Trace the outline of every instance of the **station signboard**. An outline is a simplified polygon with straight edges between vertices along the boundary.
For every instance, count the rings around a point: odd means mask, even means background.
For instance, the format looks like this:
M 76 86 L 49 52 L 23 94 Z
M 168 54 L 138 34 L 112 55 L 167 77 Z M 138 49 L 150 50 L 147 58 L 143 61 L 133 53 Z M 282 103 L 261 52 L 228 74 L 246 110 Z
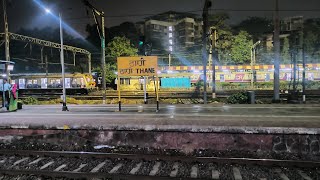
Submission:
M 159 83 L 159 79 L 157 75 L 158 69 L 158 60 L 157 56 L 138 56 L 136 57 L 118 57 L 117 60 L 118 69 L 117 80 L 117 85 L 119 105 L 119 111 L 121 111 L 121 102 L 120 81 L 121 77 L 129 77 L 136 76 L 140 77 L 145 76 L 153 76 L 153 77 L 155 84 L 155 88 L 157 103 L 157 111 L 159 111 L 159 92 L 158 94 L 159 89 L 158 85 Z M 145 101 L 147 96 L 146 90 L 146 86 L 144 89 L 144 93 Z M 145 77 L 144 80 L 146 79 Z
M 118 76 L 155 76 L 157 75 L 158 67 L 157 56 L 138 56 L 136 57 L 119 57 L 117 58 L 118 70 Z

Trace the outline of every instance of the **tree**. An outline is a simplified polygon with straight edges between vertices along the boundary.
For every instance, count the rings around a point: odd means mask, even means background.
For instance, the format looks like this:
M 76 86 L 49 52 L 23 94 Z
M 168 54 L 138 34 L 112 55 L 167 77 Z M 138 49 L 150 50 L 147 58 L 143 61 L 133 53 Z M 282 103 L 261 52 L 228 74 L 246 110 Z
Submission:
M 320 61 L 320 20 L 319 18 L 317 19 L 309 19 L 305 21 L 304 26 L 304 43 L 305 55 L 308 56 L 307 61 L 310 62 L 315 63 L 319 63 Z
M 125 37 L 114 37 L 111 42 L 108 43 L 107 48 L 107 55 L 114 58 L 122 56 L 137 56 L 138 49 L 133 46 L 130 42 L 130 40 Z
M 230 17 L 229 16 L 227 13 L 217 13 L 210 16 L 209 17 L 209 23 L 211 27 L 215 27 L 217 31 L 218 37 L 216 49 L 218 54 L 218 60 L 220 63 L 218 64 L 228 64 L 230 60 L 230 54 L 233 37 L 233 34 L 231 28 L 226 22 Z
M 107 56 L 106 60 L 107 62 L 105 67 L 106 77 L 106 83 L 111 85 L 114 84 L 114 80 L 116 77 L 115 72 L 117 71 L 116 60 L 117 57 L 126 56 L 137 56 L 138 49 L 133 46 L 130 42 L 130 40 L 125 37 L 114 37 L 111 42 L 108 43 L 107 48 Z M 95 73 L 96 72 L 101 73 L 101 67 L 97 66 L 99 67 L 94 68 Z
M 228 14 L 226 13 L 218 13 L 210 15 L 208 19 L 209 19 L 209 24 L 210 26 L 214 26 L 218 29 L 225 28 L 229 28 L 229 25 L 226 24 L 226 21 L 230 18 Z
M 251 48 L 253 44 L 253 42 L 250 35 L 245 31 L 240 31 L 238 35 L 235 36 L 232 42 L 231 53 L 231 57 L 233 62 L 237 64 L 243 64 L 250 63 L 251 53 Z
M 286 36 L 284 39 L 284 41 L 281 54 L 282 60 L 281 64 L 282 63 L 285 64 L 289 64 L 290 62 L 290 47 L 289 40 Z
M 125 22 L 123 23 L 122 23 L 118 26 L 114 26 L 109 28 L 105 28 L 106 36 L 106 44 L 112 41 L 112 39 L 116 37 L 120 37 L 124 36 L 130 40 L 130 42 L 136 46 L 138 46 L 139 33 L 136 28 L 134 23 L 130 22 Z M 96 48 L 96 50 L 99 50 L 101 42 L 97 29 L 97 26 L 95 25 L 89 25 L 89 23 L 86 27 L 86 32 L 88 33 L 87 40 L 93 44 Z
M 259 40 L 264 34 L 272 33 L 273 31 L 273 25 L 272 20 L 266 18 L 260 17 L 250 17 L 239 23 L 235 28 L 237 31 L 241 31 L 242 30 L 248 32 L 252 37 L 252 38 L 255 42 Z
M 218 29 L 217 31 L 218 37 L 216 50 L 218 51 L 219 59 L 220 63 L 226 64 L 230 63 L 230 58 L 231 50 L 233 39 L 233 35 L 231 31 L 226 29 Z

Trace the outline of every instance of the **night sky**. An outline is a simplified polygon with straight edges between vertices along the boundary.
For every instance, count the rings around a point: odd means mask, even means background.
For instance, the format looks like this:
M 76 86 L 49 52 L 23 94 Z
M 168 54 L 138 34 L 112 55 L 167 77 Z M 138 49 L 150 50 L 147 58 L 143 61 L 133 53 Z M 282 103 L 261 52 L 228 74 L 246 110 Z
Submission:
M 126 21 L 137 22 L 150 15 L 156 14 L 171 10 L 175 11 L 195 13 L 201 15 L 201 11 L 205 0 L 89 0 L 93 5 L 105 11 L 106 17 L 106 27 L 114 26 Z M 47 26 L 58 27 L 58 23 L 57 20 L 48 15 L 32 0 L 8 0 L 11 1 L 11 5 L 8 9 L 9 21 L 9 27 L 10 31 L 14 32 L 23 27 L 26 28 L 32 28 L 36 27 L 41 28 Z M 213 9 L 226 9 L 231 17 L 230 23 L 237 23 L 249 16 L 253 16 L 272 17 L 272 10 L 274 6 L 274 0 L 214 0 Z M 85 36 L 85 26 L 89 23 L 93 23 L 93 19 L 87 17 L 86 9 L 81 0 L 42 0 L 43 3 L 48 4 L 56 13 L 60 7 L 62 13 L 65 20 L 69 25 L 78 31 L 81 35 Z M 294 10 L 292 11 L 281 11 L 281 17 L 303 15 L 306 17 L 320 17 L 320 0 L 280 0 L 280 10 Z M 91 11 L 89 11 L 89 16 L 92 17 Z M 253 10 L 266 10 L 264 11 L 251 11 Z M 209 12 L 213 13 L 217 11 L 212 10 Z

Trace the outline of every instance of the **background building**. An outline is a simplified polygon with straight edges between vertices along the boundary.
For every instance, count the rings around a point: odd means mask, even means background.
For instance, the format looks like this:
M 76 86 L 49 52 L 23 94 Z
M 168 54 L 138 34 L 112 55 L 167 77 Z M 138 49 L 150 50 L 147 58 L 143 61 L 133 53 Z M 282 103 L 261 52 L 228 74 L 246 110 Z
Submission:
M 298 41 L 300 37 L 298 37 L 300 32 L 304 31 L 303 30 L 303 22 L 304 24 L 303 16 L 294 16 L 296 17 L 291 17 L 285 18 L 282 20 L 281 21 L 281 28 L 280 35 L 281 45 L 283 45 L 283 42 L 284 38 L 289 38 L 290 36 L 293 37 L 289 40 L 294 41 Z M 267 34 L 265 38 L 266 42 L 266 46 L 268 49 L 272 49 L 273 47 L 273 34 Z M 297 42 L 293 42 L 291 43 L 295 43 Z M 293 39 L 294 38 L 296 39 Z
M 192 47 L 201 42 L 202 32 L 202 20 L 194 14 L 186 13 L 182 13 L 170 11 L 171 12 L 167 12 L 146 18 L 144 25 L 144 31 L 147 42 L 152 43 L 153 48 L 162 51 L 166 51 L 170 53 L 176 51 L 182 51 L 188 47 Z

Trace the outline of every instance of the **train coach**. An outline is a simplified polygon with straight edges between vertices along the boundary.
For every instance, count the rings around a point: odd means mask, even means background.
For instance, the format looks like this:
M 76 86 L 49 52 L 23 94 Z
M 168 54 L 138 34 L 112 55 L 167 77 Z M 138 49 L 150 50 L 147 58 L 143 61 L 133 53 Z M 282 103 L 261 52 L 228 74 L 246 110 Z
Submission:
M 240 65 L 238 66 L 216 66 L 216 70 L 215 77 L 217 83 L 230 84 L 241 84 L 246 86 L 250 86 L 251 78 L 256 83 L 273 82 L 274 76 L 274 72 L 273 65 L 259 65 L 253 66 L 254 70 L 254 76 L 252 76 L 251 65 Z M 203 80 L 203 66 L 171 66 L 169 67 L 160 67 L 158 73 L 160 80 L 160 89 L 180 88 L 187 89 L 198 83 L 199 81 Z M 127 77 L 120 80 L 122 90 L 142 90 L 143 78 Z M 306 81 L 320 81 L 320 64 L 306 64 Z M 279 76 L 281 82 L 289 82 L 293 80 L 294 75 L 293 71 L 293 67 L 289 64 L 284 64 L 280 66 L 280 72 Z M 297 81 L 301 82 L 302 78 L 302 65 L 298 65 L 296 73 Z M 207 77 L 208 85 L 211 85 L 212 79 L 212 74 L 211 67 L 207 66 Z M 147 82 L 147 86 L 148 90 L 154 89 L 154 83 L 153 79 L 149 77 Z
M 62 87 L 62 81 L 61 74 L 43 74 L 41 73 L 37 74 L 31 73 L 33 74 L 10 74 L 12 82 L 18 84 L 19 90 L 19 94 L 48 94 L 61 93 Z M 96 88 L 96 84 L 91 74 L 82 74 L 78 73 L 74 74 L 70 74 L 66 73 L 65 76 L 65 85 L 67 94 L 88 94 L 89 91 Z

